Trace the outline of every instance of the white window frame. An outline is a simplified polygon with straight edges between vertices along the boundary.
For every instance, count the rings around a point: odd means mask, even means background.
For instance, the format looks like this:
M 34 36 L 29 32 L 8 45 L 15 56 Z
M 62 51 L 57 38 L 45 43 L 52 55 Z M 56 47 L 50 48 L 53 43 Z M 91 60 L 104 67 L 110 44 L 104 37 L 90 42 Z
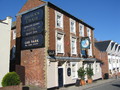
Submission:
M 90 43 L 90 49 L 88 49 L 88 54 L 89 56 L 93 56 L 92 47 L 92 43 Z
M 80 24 L 79 25 L 79 35 L 83 37 L 84 37 L 84 25 Z M 82 30 L 81 28 L 82 26 Z
M 76 37 L 71 37 L 71 55 L 77 55 L 77 41 Z M 73 50 L 72 47 L 73 49 L 72 45 L 72 41 L 74 41 L 75 42 L 74 47 L 75 45 L 74 49 L 75 47 L 75 52 L 73 54 Z
M 71 62 L 71 75 L 72 75 L 72 79 L 77 79 L 78 77 L 77 71 L 78 71 L 78 63 L 77 62 Z M 75 70 L 73 70 L 73 65 L 76 65 L 74 67 Z M 75 73 L 73 74 L 73 73 Z M 74 75 L 74 76 L 73 75 Z
M 63 29 L 63 14 L 57 11 L 55 11 L 55 27 L 58 28 Z M 57 24 L 57 17 L 58 15 L 61 16 L 61 25 L 59 27 Z
M 64 54 L 64 33 L 56 31 L 56 56 L 59 52 L 61 54 Z M 62 44 L 61 49 L 61 51 L 58 51 L 58 43 L 61 43 Z M 58 37 L 62 39 L 61 42 L 57 40 Z
M 70 32 L 76 34 L 76 21 L 70 18 Z M 71 22 L 75 23 L 74 24 L 74 27 L 72 28 L 74 28 L 72 32 L 71 26 Z
M 17 39 L 16 38 L 16 30 L 13 30 L 13 40 Z
M 90 37 L 91 40 L 91 29 L 87 27 L 87 36 Z

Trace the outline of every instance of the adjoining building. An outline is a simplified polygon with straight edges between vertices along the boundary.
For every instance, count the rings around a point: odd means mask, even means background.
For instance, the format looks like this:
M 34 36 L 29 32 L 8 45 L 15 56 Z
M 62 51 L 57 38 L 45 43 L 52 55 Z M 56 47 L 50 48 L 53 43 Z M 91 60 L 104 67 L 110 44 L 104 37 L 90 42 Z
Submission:
M 0 48 L 0 82 L 1 82 L 3 82 L 2 81 L 2 77 L 3 78 L 5 74 L 9 72 L 9 66 L 10 52 L 10 37 L 11 33 L 10 35 L 11 30 L 11 26 L 12 18 L 10 17 L 6 17 L 6 19 L 4 20 L 0 20 L 0 43 L 1 41 Z M 1 84 L 2 83 L 0 83 L 0 88 L 1 86 Z
M 107 53 L 105 57 L 107 58 L 101 61 L 105 62 L 104 63 L 103 66 L 108 66 L 106 68 L 102 68 L 103 71 L 104 69 L 104 73 L 108 73 L 110 77 L 113 77 L 116 73 L 119 74 L 120 72 L 120 45 L 117 43 L 111 40 L 107 40 L 109 41 L 100 41 L 95 43 L 96 48 L 100 50 L 102 52 L 106 52 Z
M 11 38 L 10 51 L 10 72 L 15 71 L 15 66 L 16 60 L 15 55 L 16 57 L 16 21 L 14 21 L 13 23 L 12 21 L 11 32 Z
M 80 67 L 84 67 L 85 68 L 89 66 L 94 69 L 94 73 L 93 80 L 96 80 L 102 78 L 100 61 L 99 60 L 95 58 L 94 47 L 94 28 L 60 8 L 49 2 L 47 2 L 40 0 L 28 0 L 24 6 L 21 9 L 17 15 L 16 28 L 17 31 L 16 36 L 16 58 L 18 66 L 16 68 L 16 72 L 20 75 L 23 82 L 27 85 L 37 86 L 46 88 L 61 87 L 73 84 L 75 84 L 77 77 L 78 79 L 77 71 Z M 84 79 L 87 80 L 87 77 Z

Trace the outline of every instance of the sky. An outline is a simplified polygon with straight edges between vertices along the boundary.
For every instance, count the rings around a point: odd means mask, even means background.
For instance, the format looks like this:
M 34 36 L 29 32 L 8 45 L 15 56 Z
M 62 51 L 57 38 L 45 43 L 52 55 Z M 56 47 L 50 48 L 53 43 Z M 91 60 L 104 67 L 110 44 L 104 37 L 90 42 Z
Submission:
M 54 4 L 64 10 L 76 17 L 82 20 L 86 23 L 95 28 L 94 32 L 94 36 L 98 41 L 111 40 L 112 40 L 120 44 L 120 0 L 45 0 Z M 14 22 L 16 19 L 15 17 L 18 12 L 26 2 L 28 0 L 0 0 L 0 20 L 2 20 L 6 18 L 7 16 L 11 16 L 13 19 Z

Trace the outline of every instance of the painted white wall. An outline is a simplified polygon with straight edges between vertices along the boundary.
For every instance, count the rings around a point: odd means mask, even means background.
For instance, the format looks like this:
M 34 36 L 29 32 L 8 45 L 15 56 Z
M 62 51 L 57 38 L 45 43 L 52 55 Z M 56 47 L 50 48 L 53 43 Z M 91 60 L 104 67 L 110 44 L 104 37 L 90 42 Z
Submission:
M 3 78 L 5 74 L 9 72 L 9 68 L 10 56 L 10 36 L 11 28 L 12 18 L 11 17 L 7 17 L 6 20 L 2 21 L 5 23 L 0 22 L 0 43 L 1 41 L 0 46 L 0 86 L 1 88 L 1 84 L 2 78 Z
M 99 62 L 94 63 L 95 65 L 95 72 L 93 76 L 92 77 L 93 81 L 94 80 L 102 78 L 102 72 L 101 67 Z M 96 70 L 96 68 L 97 68 L 97 69 Z
M 58 68 L 57 65 L 58 67 L 58 62 L 49 62 L 49 61 L 48 59 L 47 70 L 47 88 L 56 87 L 58 86 Z
M 67 73 L 67 68 L 70 67 L 72 71 L 71 65 L 71 61 L 69 66 L 67 62 L 65 62 L 62 66 L 58 67 L 58 62 L 49 62 L 49 60 L 46 61 L 48 61 L 47 66 L 47 88 L 57 87 L 58 85 L 58 68 L 63 68 L 63 84 L 65 85 L 72 84 L 76 83 L 76 79 L 77 79 L 78 79 L 78 75 L 77 78 L 75 78 L 73 80 L 72 76 L 72 72 L 71 71 L 71 76 L 68 76 Z M 74 62 L 72 63 L 77 63 L 77 67 L 76 70 L 78 70 L 81 66 L 82 68 L 82 63 L 84 62 L 80 61 L 82 62 Z

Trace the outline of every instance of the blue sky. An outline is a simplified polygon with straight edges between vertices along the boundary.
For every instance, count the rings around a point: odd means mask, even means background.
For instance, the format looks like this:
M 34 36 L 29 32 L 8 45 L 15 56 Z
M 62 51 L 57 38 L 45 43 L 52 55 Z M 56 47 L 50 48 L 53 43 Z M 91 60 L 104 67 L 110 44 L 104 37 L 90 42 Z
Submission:
M 95 28 L 94 34 L 95 38 L 100 41 L 101 40 L 112 40 L 120 44 L 120 11 L 120 0 L 45 0 L 51 2 L 57 6 L 61 8 L 78 18 L 81 19 L 88 24 Z M 13 17 L 13 21 L 15 21 L 15 16 L 21 8 L 25 3 L 28 0 L 0 0 L 0 18 L 1 20 L 5 19 L 6 16 L 11 16 Z

